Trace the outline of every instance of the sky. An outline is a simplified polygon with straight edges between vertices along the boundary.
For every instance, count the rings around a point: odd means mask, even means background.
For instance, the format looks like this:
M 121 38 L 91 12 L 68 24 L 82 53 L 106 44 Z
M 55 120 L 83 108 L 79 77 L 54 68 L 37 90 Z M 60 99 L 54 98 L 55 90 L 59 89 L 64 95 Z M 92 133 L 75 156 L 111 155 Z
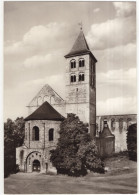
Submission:
M 80 31 L 79 23 L 82 21 L 83 31 L 90 49 L 98 61 L 96 65 L 96 74 L 97 110 L 97 115 L 129 114 L 133 114 L 137 113 L 137 81 L 136 72 L 137 68 L 136 61 L 136 2 L 43 2 L 10 2 L 4 2 L 4 121 L 8 118 L 15 119 L 22 116 L 27 118 L 28 114 L 27 106 L 32 99 L 45 84 L 49 84 L 64 100 L 65 96 L 65 71 L 66 61 L 64 57 L 71 49 Z

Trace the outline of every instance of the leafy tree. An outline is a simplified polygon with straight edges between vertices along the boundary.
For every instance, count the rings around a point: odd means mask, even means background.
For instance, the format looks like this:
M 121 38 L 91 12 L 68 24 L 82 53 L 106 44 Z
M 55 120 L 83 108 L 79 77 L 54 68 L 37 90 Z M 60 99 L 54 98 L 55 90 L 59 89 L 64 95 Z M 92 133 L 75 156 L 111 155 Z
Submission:
M 10 173 L 14 173 L 16 168 L 16 147 L 18 147 L 22 145 L 23 144 L 24 136 L 25 123 L 23 117 L 19 118 L 18 118 L 14 121 L 10 120 L 12 119 L 7 119 L 7 122 L 4 123 L 4 176 L 7 177 Z
M 137 124 L 133 124 L 129 126 L 127 132 L 127 146 L 129 158 L 131 160 L 137 161 Z
M 95 141 L 92 140 L 88 131 L 87 125 L 80 121 L 78 117 L 73 114 L 68 114 L 68 117 L 61 123 L 60 130 L 60 137 L 58 141 L 57 147 L 56 149 L 51 151 L 51 155 L 50 160 L 52 162 L 53 166 L 57 169 L 58 173 L 74 176 L 86 175 L 87 174 L 87 170 L 90 170 L 96 172 L 100 172 L 100 173 L 104 172 L 104 165 L 100 158 L 98 154 L 97 148 L 95 144 Z

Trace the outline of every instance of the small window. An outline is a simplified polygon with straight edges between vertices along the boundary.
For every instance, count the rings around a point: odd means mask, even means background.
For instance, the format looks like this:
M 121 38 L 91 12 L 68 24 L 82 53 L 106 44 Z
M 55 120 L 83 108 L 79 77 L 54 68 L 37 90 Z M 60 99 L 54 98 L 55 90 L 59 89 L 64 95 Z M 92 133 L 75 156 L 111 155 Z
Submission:
M 80 73 L 79 76 L 79 81 L 84 81 L 85 79 L 84 73 Z
M 49 129 L 49 141 L 53 141 L 54 139 L 54 129 L 52 128 L 53 129 Z
M 85 65 L 85 60 L 83 59 L 79 59 L 79 67 L 84 67 Z
M 70 63 L 71 65 L 71 69 L 74 68 L 76 68 L 76 62 L 73 58 L 73 61 L 72 59 Z
M 39 128 L 36 126 L 34 126 L 32 130 L 32 141 L 38 141 L 39 139 Z
M 38 99 L 38 106 L 40 106 L 43 102 L 43 100 L 41 96 L 39 96 Z
M 70 78 L 71 82 L 76 82 L 76 75 L 71 75 L 71 80 Z

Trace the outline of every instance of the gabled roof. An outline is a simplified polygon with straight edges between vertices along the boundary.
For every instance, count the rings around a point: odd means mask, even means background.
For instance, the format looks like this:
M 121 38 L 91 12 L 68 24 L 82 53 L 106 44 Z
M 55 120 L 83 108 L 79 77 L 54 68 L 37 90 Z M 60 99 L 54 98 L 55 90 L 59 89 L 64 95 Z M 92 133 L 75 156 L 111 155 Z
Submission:
M 37 109 L 30 115 L 26 118 L 25 117 L 25 121 L 34 120 L 49 120 L 60 121 L 64 120 L 64 117 L 59 113 L 46 101 L 47 102 L 45 102 Z
M 65 54 L 65 58 L 71 57 L 73 56 L 87 54 L 91 54 L 91 55 L 95 60 L 97 62 L 96 58 L 94 56 L 90 50 L 84 35 L 83 31 L 81 30 L 79 35 L 76 40 L 70 52 L 66 55 Z
M 27 107 L 33 106 L 37 106 L 37 101 L 38 97 L 42 95 L 42 94 L 50 97 L 51 96 L 55 97 L 55 101 L 57 101 L 57 103 L 64 103 L 64 100 L 51 88 L 53 87 L 51 87 L 47 84 L 45 85 L 44 85 L 42 89 L 38 92 L 36 96 L 32 99 Z

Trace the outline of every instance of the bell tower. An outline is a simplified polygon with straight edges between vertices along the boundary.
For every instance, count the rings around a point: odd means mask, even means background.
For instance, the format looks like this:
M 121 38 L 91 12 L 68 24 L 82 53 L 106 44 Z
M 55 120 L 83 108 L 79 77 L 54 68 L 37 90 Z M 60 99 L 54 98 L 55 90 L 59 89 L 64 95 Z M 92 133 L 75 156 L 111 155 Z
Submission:
M 96 59 L 90 50 L 86 41 L 83 31 L 81 30 L 70 52 L 66 55 L 65 54 L 66 62 L 66 114 L 69 113 L 73 113 L 77 115 L 80 119 L 82 121 L 89 124 L 89 131 L 92 137 L 94 137 L 96 133 L 96 64 L 97 60 Z

